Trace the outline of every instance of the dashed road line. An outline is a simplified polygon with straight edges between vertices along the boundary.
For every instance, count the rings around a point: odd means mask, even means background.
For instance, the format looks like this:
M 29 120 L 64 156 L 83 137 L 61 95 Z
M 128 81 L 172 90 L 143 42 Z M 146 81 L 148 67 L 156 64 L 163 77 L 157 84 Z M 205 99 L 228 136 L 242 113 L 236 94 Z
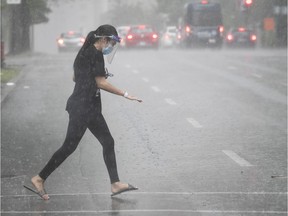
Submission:
M 125 67 L 127 68 L 131 68 L 131 65 L 130 64 L 126 64 Z
M 187 118 L 187 121 L 191 124 L 192 124 L 193 127 L 198 128 L 202 128 L 203 126 L 197 121 L 193 118 Z
M 169 98 L 165 98 L 165 102 L 169 104 L 170 105 L 177 105 L 177 104 L 173 99 Z
M 261 75 L 254 73 L 250 75 L 257 78 L 262 78 L 262 75 Z
M 132 71 L 134 74 L 138 74 L 140 72 L 138 70 L 134 70 Z
M 234 152 L 230 150 L 222 150 L 222 152 L 232 159 L 235 162 L 239 165 L 243 167 L 245 167 L 245 166 L 247 167 L 254 166 L 248 162 L 248 161 L 241 157 L 237 154 Z
M 151 89 L 156 92 L 160 92 L 160 89 L 156 86 L 151 86 Z
M 232 70 L 237 70 L 237 67 L 233 66 L 228 66 L 227 69 Z
M 12 82 L 9 82 L 5 84 L 8 86 L 14 86 L 16 84 Z
M 145 77 L 142 77 L 142 79 L 143 81 L 148 83 L 149 81 L 149 79 Z

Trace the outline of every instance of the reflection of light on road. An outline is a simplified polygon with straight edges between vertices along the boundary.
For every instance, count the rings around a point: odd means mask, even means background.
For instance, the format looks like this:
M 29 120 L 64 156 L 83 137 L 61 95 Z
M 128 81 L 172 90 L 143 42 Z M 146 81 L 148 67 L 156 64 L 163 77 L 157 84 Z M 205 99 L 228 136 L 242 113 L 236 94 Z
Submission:
M 8 86 L 14 86 L 16 84 L 12 82 L 9 82 L 5 84 Z

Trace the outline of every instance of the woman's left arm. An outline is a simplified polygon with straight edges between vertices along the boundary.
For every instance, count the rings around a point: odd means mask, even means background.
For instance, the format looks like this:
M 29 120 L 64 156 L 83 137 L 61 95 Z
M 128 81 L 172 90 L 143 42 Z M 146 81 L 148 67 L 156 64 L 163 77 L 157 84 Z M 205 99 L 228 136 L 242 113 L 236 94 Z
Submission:
M 142 102 L 142 100 L 137 98 L 137 97 L 130 95 L 125 91 L 123 91 L 114 86 L 110 83 L 108 82 L 106 78 L 101 76 L 97 76 L 95 79 L 96 81 L 97 87 L 108 92 L 121 96 L 122 96 L 130 100 L 135 100 L 139 102 Z

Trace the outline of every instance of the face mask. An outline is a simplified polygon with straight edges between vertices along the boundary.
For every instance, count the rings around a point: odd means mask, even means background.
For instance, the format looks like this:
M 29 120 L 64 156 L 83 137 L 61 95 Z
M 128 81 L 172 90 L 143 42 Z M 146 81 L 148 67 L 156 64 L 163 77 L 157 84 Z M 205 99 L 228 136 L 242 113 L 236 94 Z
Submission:
M 110 43 L 107 47 L 103 48 L 102 53 L 104 54 L 102 55 L 107 55 L 111 53 L 113 51 L 113 47 Z

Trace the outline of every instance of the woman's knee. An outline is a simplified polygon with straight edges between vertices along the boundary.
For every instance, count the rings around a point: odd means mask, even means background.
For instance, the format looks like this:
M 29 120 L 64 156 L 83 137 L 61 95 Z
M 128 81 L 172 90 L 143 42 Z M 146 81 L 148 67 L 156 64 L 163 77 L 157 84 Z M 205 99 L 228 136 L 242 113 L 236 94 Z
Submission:
M 110 149 L 114 150 L 114 140 L 112 136 L 108 136 L 110 137 L 105 137 L 107 138 L 103 141 L 102 145 L 104 149 L 110 150 Z
M 78 142 L 71 140 L 65 140 L 61 148 L 60 147 L 61 151 L 62 152 L 66 155 L 69 155 L 73 153 L 77 148 L 79 142 Z

